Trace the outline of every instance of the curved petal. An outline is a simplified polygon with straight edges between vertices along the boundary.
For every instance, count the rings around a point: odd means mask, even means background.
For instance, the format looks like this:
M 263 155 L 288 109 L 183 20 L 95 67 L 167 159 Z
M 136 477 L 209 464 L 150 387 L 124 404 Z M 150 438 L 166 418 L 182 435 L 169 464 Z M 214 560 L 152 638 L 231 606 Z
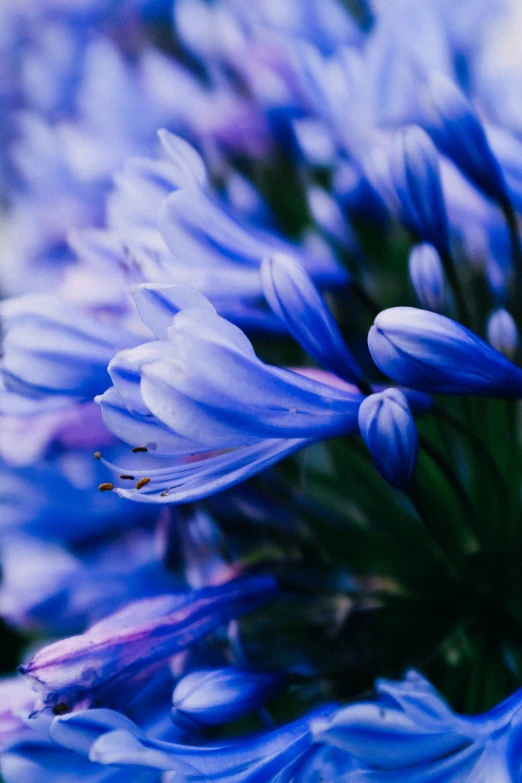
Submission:
M 171 325 L 173 316 L 182 310 L 197 307 L 207 307 L 211 310 L 215 310 L 208 300 L 196 290 L 188 286 L 149 283 L 138 286 L 133 293 L 135 304 L 142 321 L 147 325 L 159 340 L 167 340 L 167 330 Z
M 314 442 L 309 439 L 269 439 L 231 452 L 155 470 L 132 471 L 135 478 L 146 477 L 151 479 L 143 490 L 116 488 L 115 492 L 121 497 L 142 503 L 167 504 L 173 505 L 195 501 L 222 491 L 239 483 L 269 467 L 294 452 Z M 107 467 L 119 472 L 128 470 L 111 464 L 103 460 Z
M 265 365 L 255 355 L 250 344 L 242 332 L 209 310 L 184 310 L 175 319 L 169 333 L 173 352 L 142 366 L 141 395 L 148 409 L 177 433 L 213 449 L 238 447 L 260 439 L 274 437 L 325 437 L 342 432 L 357 432 L 357 411 L 363 396 L 354 386 L 353 391 L 327 386 L 294 373 Z
M 322 297 L 305 270 L 293 258 L 278 254 L 264 260 L 261 269 L 261 275 L 265 296 L 271 308 L 285 324 L 292 335 L 316 361 L 346 380 L 357 381 L 361 379 L 361 372 L 340 333 L 334 319 Z

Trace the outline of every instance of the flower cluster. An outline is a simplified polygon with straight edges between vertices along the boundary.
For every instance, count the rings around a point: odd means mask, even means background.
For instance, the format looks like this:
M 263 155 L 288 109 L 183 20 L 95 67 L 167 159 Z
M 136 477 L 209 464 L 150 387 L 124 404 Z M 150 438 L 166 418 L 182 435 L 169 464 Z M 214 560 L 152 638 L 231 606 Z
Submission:
M 522 545 L 521 462 L 522 196 L 522 65 L 506 51 L 517 40 L 518 10 L 509 0 L 282 0 L 4 0 L 0 13 L 0 179 L 2 187 L 0 410 L 1 537 L 0 630 L 6 651 L 0 688 L 0 773 L 5 782 L 250 783 L 516 783 L 522 779 L 522 586 L 518 554 Z

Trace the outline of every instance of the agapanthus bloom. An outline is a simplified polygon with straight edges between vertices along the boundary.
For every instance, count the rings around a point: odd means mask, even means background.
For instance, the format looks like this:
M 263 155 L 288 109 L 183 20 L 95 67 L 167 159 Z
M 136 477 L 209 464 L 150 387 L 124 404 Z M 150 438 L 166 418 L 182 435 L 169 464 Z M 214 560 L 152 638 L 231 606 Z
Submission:
M 4 0 L 0 13 L 0 126 L 2 347 L 0 361 L 0 671 L 20 673 L 0 682 L 0 773 L 5 783 L 210 783 L 425 783 L 515 783 L 521 776 L 520 738 L 522 646 L 520 397 L 522 146 L 522 70 L 516 54 L 517 12 L 507 1 L 315 0 Z

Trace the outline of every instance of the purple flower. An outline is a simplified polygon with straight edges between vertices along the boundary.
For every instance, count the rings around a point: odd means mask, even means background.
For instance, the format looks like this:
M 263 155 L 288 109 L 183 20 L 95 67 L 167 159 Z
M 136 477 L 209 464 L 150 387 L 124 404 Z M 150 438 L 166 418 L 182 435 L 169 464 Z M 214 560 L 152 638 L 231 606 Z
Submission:
M 83 700 L 112 704 L 128 701 L 134 690 L 145 682 L 153 666 L 191 645 L 224 623 L 240 615 L 252 611 L 275 597 L 277 590 L 276 582 L 270 577 L 255 577 L 248 579 L 239 579 L 217 587 L 210 587 L 184 594 L 160 596 L 135 602 L 96 624 L 84 633 L 49 645 L 34 655 L 27 665 L 21 666 L 19 670 L 33 689 L 41 694 L 45 705 L 55 706 L 61 704 L 70 707 Z

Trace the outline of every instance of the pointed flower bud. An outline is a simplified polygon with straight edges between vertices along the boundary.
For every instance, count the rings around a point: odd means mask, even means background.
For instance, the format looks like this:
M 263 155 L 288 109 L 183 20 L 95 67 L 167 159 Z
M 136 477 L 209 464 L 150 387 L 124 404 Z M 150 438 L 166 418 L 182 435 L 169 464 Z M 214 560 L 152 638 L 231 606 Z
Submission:
M 263 288 L 267 301 L 274 312 L 285 324 L 291 334 L 314 359 L 343 379 L 354 382 L 361 380 L 361 372 L 350 352 L 323 298 L 306 272 L 299 263 L 289 256 L 282 254 L 276 254 L 263 261 L 261 272 Z
M 519 336 L 517 327 L 510 313 L 502 308 L 500 308 L 493 312 L 488 320 L 487 329 L 488 340 L 493 347 L 509 358 L 513 358 L 516 352 L 519 342 Z
M 442 255 L 449 250 L 449 233 L 447 215 L 442 192 L 437 151 L 429 137 L 418 125 L 399 130 L 394 139 L 390 154 L 391 179 L 400 207 L 400 218 L 407 228 L 423 240 L 432 244 Z
M 437 312 L 443 310 L 445 298 L 445 283 L 443 267 L 438 251 L 431 245 L 426 243 L 414 247 L 409 258 L 409 271 L 410 279 L 416 294 L 422 306 L 427 309 Z
M 522 370 L 470 330 L 458 323 L 442 315 L 408 307 L 396 307 L 381 312 L 375 320 L 368 337 L 369 349 L 376 364 L 383 372 L 396 382 L 417 390 L 443 394 L 487 396 L 505 398 L 522 398 Z
M 440 151 L 452 160 L 461 171 L 480 189 L 489 197 L 502 202 L 507 198 L 506 184 L 500 166 L 489 145 L 484 129 L 471 104 L 457 86 L 445 76 L 436 72 L 429 77 L 429 99 L 428 118 L 424 126 Z
M 187 730 L 229 722 L 260 707 L 283 687 L 286 677 L 281 673 L 257 672 L 242 668 L 228 667 L 229 668 L 194 671 L 182 678 L 177 684 L 173 694 L 173 702 L 172 719 L 177 726 Z
M 142 681 L 148 679 L 150 668 L 191 645 L 231 619 L 252 611 L 275 597 L 278 584 L 270 577 L 260 576 L 235 580 L 222 585 L 176 595 L 166 595 L 134 602 L 88 629 L 85 633 L 56 642 L 39 651 L 27 665 L 18 668 L 34 690 L 43 694 L 43 704 L 54 706 L 58 704 L 72 707 L 81 700 L 113 706 L 128 698 Z
M 359 410 L 359 425 L 361 433 L 379 473 L 395 488 L 408 489 L 413 479 L 418 455 L 418 436 L 416 426 L 406 396 L 398 389 L 389 388 L 380 393 L 372 394 L 363 401 Z

